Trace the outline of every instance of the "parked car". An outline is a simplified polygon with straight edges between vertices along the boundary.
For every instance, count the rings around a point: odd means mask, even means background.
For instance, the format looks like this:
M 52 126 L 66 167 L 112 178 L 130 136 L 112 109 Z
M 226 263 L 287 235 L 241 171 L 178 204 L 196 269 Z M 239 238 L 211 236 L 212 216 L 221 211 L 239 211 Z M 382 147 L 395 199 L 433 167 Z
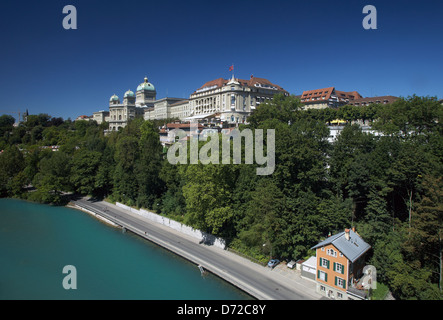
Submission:
M 295 266 L 296 265 L 296 261 L 295 260 L 291 260 L 291 261 L 287 263 L 287 267 L 293 269 Z
M 280 261 L 277 259 L 271 259 L 268 263 L 268 267 L 273 268 L 278 265 Z

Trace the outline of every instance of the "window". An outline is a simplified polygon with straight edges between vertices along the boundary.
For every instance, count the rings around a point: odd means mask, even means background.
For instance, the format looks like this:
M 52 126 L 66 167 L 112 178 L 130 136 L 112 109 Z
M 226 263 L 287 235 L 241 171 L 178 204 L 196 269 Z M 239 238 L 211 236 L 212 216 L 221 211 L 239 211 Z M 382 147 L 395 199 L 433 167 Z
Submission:
M 335 277 L 335 285 L 342 288 L 346 288 L 346 284 L 345 280 L 339 277 Z
M 329 269 L 329 260 L 322 258 L 320 258 L 320 266 L 325 268 Z
M 327 254 L 333 257 L 337 257 L 337 253 L 336 251 L 332 249 L 328 249 L 327 252 Z
M 319 270 L 317 275 L 319 280 L 321 280 L 327 282 L 327 273 Z
M 334 271 L 338 272 L 342 274 L 344 274 L 344 266 L 342 264 L 334 262 Z
M 342 299 L 343 299 L 343 294 L 339 292 L 337 292 L 337 298 Z

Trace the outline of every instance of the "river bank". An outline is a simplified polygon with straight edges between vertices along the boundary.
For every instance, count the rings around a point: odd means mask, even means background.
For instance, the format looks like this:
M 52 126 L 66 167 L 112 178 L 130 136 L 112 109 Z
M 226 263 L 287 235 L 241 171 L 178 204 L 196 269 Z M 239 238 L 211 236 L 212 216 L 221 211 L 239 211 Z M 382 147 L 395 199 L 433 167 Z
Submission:
M 120 228 L 112 227 L 103 221 L 76 209 L 57 206 L 52 206 L 14 199 L 0 199 L 0 265 L 1 281 L 0 300 L 116 300 L 226 300 L 248 300 L 252 298 L 240 290 L 210 273 L 202 277 L 196 265 L 130 232 L 123 232 Z M 76 290 L 68 290 L 62 285 L 66 275 L 63 270 L 67 265 L 76 267 Z
M 138 235 L 155 243 L 196 264 L 201 266 L 256 298 L 261 300 L 310 299 L 319 299 L 320 297 L 315 291 L 315 284 L 300 277 L 295 273 L 278 273 L 269 268 L 258 265 L 233 253 L 214 246 L 201 244 L 197 239 L 155 222 L 116 205 L 102 201 L 88 201 L 84 199 L 74 201 L 74 203 L 104 217 L 112 222 L 124 227 Z

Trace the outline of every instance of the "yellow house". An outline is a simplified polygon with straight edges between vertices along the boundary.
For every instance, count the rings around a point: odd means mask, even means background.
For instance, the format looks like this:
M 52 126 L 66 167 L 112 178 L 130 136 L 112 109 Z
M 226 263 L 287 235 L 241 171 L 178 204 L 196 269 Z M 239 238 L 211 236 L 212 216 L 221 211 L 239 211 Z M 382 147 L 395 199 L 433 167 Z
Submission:
M 354 230 L 346 229 L 343 232 L 333 235 L 311 248 L 316 250 L 317 263 L 316 278 L 318 292 L 332 299 L 366 299 L 365 291 L 358 289 L 358 280 L 362 277 L 366 254 L 371 247 Z

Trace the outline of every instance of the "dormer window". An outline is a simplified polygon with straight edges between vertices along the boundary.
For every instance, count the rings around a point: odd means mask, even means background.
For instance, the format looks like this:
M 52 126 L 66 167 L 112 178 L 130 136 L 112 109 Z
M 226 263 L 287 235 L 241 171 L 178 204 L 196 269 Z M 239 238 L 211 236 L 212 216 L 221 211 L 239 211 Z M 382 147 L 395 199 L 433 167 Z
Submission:
M 333 257 L 337 257 L 337 251 L 336 251 L 332 249 L 327 249 L 327 255 L 329 255 Z

